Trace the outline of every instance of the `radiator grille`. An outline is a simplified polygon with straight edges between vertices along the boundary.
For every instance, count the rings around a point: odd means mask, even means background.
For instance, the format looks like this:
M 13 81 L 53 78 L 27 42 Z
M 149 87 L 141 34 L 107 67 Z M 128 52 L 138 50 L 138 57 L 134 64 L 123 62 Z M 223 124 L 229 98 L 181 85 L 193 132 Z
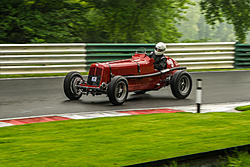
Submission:
M 99 86 L 101 78 L 102 70 L 101 68 L 96 67 L 92 67 L 91 69 L 90 67 L 87 83 L 88 85 L 97 86 Z
M 94 75 L 95 69 L 96 68 L 90 68 L 89 73 L 89 75 Z

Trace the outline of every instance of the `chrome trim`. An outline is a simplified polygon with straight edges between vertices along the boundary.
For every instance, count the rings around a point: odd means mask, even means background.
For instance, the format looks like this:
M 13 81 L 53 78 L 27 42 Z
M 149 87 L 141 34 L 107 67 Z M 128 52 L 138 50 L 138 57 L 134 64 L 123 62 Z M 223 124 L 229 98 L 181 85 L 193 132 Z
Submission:
M 126 76 L 122 76 L 125 77 L 127 79 L 133 79 L 142 78 L 155 76 L 163 74 L 171 71 L 178 70 L 184 70 L 187 68 L 185 67 L 176 67 L 169 69 L 165 69 L 155 73 L 142 75 L 136 75 Z

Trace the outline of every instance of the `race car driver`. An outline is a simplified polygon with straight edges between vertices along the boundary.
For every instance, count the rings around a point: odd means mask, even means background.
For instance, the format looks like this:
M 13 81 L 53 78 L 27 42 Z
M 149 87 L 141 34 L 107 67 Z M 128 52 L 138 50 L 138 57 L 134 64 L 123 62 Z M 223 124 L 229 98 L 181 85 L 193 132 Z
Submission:
M 154 68 L 160 71 L 161 70 L 165 69 L 167 65 L 167 60 L 165 56 L 164 55 L 165 49 L 166 51 L 166 45 L 162 42 L 160 42 L 156 44 L 154 51 L 150 53 L 149 57 L 154 59 L 155 60 L 154 64 Z

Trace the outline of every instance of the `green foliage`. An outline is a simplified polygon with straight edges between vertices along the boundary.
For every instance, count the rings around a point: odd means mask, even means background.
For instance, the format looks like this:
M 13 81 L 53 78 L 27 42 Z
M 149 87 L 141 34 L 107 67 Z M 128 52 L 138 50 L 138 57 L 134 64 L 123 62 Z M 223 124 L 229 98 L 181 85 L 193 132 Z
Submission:
M 32 43 L 55 42 L 77 42 L 81 41 L 80 35 L 84 34 L 83 23 L 87 20 L 80 16 L 84 14 L 84 10 L 80 4 L 73 3 L 69 3 L 65 1 L 57 0 L 49 1 L 43 0 L 1 0 L 0 3 L 0 26 L 3 33 L 0 37 L 0 43 Z M 77 35 L 74 33 L 79 33 Z
M 238 151 L 237 156 L 228 156 L 227 158 L 227 162 L 224 166 L 223 164 L 223 167 L 249 167 L 250 165 L 250 154 L 247 152 L 239 152 Z
M 221 22 L 225 21 L 231 24 L 233 24 L 235 32 L 235 34 L 237 38 L 240 42 L 245 42 L 246 40 L 246 36 L 249 30 L 250 24 L 250 19 L 249 21 L 250 15 L 249 13 L 250 9 L 250 1 L 248 0 L 201 0 L 200 4 L 202 12 L 205 14 L 206 21 L 211 25 L 215 25 L 217 21 Z
M 170 0 L 121 0 L 117 1 L 109 0 L 50 0 L 0 0 L 0 43 L 32 43 L 55 42 L 154 42 L 158 41 L 171 42 L 176 42 L 180 36 L 175 25 L 182 19 L 182 13 L 187 9 L 186 5 L 190 0 L 182 0 L 178 1 Z
M 180 39 L 181 42 L 206 42 L 210 41 L 217 42 L 224 42 L 235 41 L 235 38 L 233 29 L 233 25 L 224 22 L 222 23 L 216 23 L 216 24 L 212 26 L 206 23 L 205 17 L 200 12 L 200 6 L 199 4 L 200 0 L 193 0 L 195 3 L 195 5 L 192 5 L 184 16 L 186 17 L 186 19 L 182 21 L 180 25 L 178 25 L 178 30 L 183 34 L 181 38 Z
M 116 1 L 108 0 L 106 1 L 100 0 L 90 2 L 94 7 L 95 10 L 92 10 L 92 16 L 95 16 L 95 19 L 91 19 L 94 25 L 97 25 L 97 29 L 103 29 L 105 37 L 110 40 L 107 42 L 153 42 L 160 41 L 173 42 L 177 40 L 180 36 L 175 25 L 178 21 L 178 19 L 182 19 L 181 14 L 186 7 L 185 4 L 189 1 L 185 0 L 180 1 L 166 0 L 124 0 Z

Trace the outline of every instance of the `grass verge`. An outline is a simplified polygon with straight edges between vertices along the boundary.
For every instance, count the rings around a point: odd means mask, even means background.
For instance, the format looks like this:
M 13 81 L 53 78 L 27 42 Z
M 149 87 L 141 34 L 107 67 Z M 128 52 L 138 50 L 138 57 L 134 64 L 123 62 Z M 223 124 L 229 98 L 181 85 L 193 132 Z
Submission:
M 227 163 L 222 167 L 249 167 L 250 165 L 250 154 L 247 152 L 240 152 L 236 155 L 238 156 L 229 157 L 231 156 L 227 157 Z M 246 105 L 248 106 L 240 106 L 235 108 L 236 110 L 241 111 L 246 111 L 250 112 L 250 105 Z
M 235 108 L 236 110 L 241 111 L 250 111 L 250 105 L 246 105 L 248 106 L 240 106 Z
M 74 120 L 31 124 L 0 128 L 0 148 L 1 152 L 0 157 L 0 166 L 44 166 L 48 167 L 65 166 L 100 166 L 104 167 L 121 166 L 151 161 L 213 150 L 236 146 L 250 143 L 250 111 L 246 111 L 239 113 L 213 113 L 197 114 L 187 113 L 157 114 L 130 116 L 107 118 L 101 118 L 86 120 Z

